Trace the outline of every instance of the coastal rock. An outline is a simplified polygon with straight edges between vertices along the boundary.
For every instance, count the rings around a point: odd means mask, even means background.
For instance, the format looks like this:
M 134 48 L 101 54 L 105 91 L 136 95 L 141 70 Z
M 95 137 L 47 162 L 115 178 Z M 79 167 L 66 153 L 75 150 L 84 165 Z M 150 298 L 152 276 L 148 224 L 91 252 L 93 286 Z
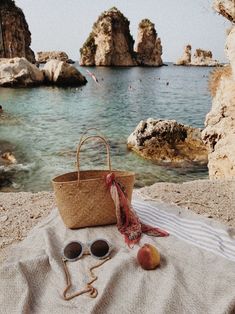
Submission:
M 23 87 L 39 85 L 43 83 L 44 77 L 43 73 L 34 65 L 24 58 L 13 58 L 11 59 L 0 59 L 0 86 L 5 87 Z
M 64 61 L 54 60 L 49 60 L 45 65 L 43 69 L 43 70 L 45 77 L 45 83 L 49 85 L 64 86 L 78 86 L 85 85 L 87 82 L 86 78 L 73 66 L 69 64 Z
M 235 80 L 235 26 L 233 26 L 228 34 L 225 47 L 225 53 L 227 57 L 230 62 L 231 67 L 232 71 L 233 80 Z
M 233 27 L 228 35 L 226 43 L 226 53 L 231 65 L 224 67 L 213 72 L 210 81 L 210 88 L 213 98 L 211 111 L 207 114 L 205 124 L 206 127 L 203 132 L 203 139 L 209 148 L 208 163 L 209 175 L 211 179 L 215 179 L 224 178 L 229 179 L 235 177 L 235 27 Z
M 214 0 L 213 4 L 213 8 L 220 14 L 222 15 L 230 21 L 234 23 L 235 23 L 235 4 L 234 0 Z
M 0 58 L 5 58 L 24 57 L 34 64 L 35 59 L 34 52 L 30 49 L 31 39 L 31 34 L 28 27 L 25 17 L 21 9 L 16 6 L 13 0 L 1 0 L 0 3 Z
M 140 22 L 138 30 L 137 42 L 136 47 L 137 57 L 137 61 L 139 65 L 150 66 L 159 66 L 163 64 L 161 57 L 162 54 L 162 50 L 161 39 L 157 37 L 157 34 L 155 29 L 155 25 L 149 20 L 145 19 Z
M 133 48 L 134 44 L 134 40 L 130 34 L 129 25 L 130 24 L 128 20 L 117 8 L 114 7 L 109 10 L 104 12 L 93 25 L 92 31 L 83 46 L 80 50 L 81 57 L 80 61 L 80 65 L 85 66 L 133 66 L 137 64 L 136 62 L 135 55 Z
M 176 65 L 190 65 L 191 63 L 191 49 L 192 49 L 191 45 L 188 45 L 184 47 L 184 51 L 182 56 L 181 58 L 177 60 Z
M 213 60 L 212 55 L 212 53 L 213 52 L 200 49 L 196 49 L 194 54 L 192 58 L 192 49 L 191 45 L 188 45 L 184 47 L 184 52 L 181 58 L 176 61 L 175 65 L 192 66 L 218 66 L 220 65 L 218 61 L 217 60 Z
M 45 63 L 50 60 L 53 59 L 59 60 L 60 61 L 64 61 L 68 62 L 69 61 L 69 57 L 68 56 L 65 52 L 61 51 L 50 51 L 48 52 L 37 52 L 37 54 L 36 59 L 38 63 Z
M 191 64 L 189 65 L 200 66 L 219 66 L 219 62 L 217 60 L 213 60 L 212 52 L 211 51 L 207 51 L 202 49 L 196 49 L 191 61 Z
M 175 120 L 155 120 L 150 118 L 145 121 L 141 121 L 133 132 L 129 137 L 127 141 L 127 146 L 138 154 L 147 159 L 159 162 L 170 162 L 174 163 L 191 162 L 197 162 L 203 164 L 207 164 L 207 149 L 201 138 L 201 130 L 196 128 L 177 123 Z

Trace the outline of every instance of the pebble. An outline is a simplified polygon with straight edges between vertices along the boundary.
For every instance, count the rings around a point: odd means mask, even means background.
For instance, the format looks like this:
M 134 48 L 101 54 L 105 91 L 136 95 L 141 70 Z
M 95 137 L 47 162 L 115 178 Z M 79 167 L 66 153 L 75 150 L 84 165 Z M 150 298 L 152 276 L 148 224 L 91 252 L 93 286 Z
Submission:
M 2 215 L 4 216 L 0 216 L 0 223 L 3 222 L 7 221 L 8 217 L 7 215 Z

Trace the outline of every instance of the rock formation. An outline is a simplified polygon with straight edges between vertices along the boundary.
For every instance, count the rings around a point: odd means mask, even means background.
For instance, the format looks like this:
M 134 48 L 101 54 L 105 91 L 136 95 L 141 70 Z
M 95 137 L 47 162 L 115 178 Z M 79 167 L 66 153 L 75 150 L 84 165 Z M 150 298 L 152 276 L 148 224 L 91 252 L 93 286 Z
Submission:
M 129 21 L 118 9 L 114 7 L 109 10 L 104 12 L 93 26 L 92 31 L 83 46 L 80 50 L 81 55 L 80 64 L 84 66 L 91 66 L 95 65 L 102 66 L 132 66 L 136 65 L 135 54 L 133 49 L 134 41 L 130 34 L 129 25 Z
M 229 179 L 235 177 L 235 26 L 233 26 L 230 31 L 227 38 L 225 50 L 230 63 L 230 65 L 214 71 L 210 79 L 210 88 L 213 98 L 211 111 L 207 115 L 205 123 L 206 127 L 203 132 L 203 139 L 209 148 L 208 162 L 209 174 L 211 179 L 224 178 Z M 219 12 L 219 13 L 226 17 L 231 21 L 235 21 L 235 11 L 232 7 L 232 1 L 219 1 L 215 0 L 214 5 Z
M 30 48 L 31 40 L 31 34 L 30 32 L 22 10 L 15 5 L 14 1 L 10 0 L 1 0 L 0 3 L 0 58 L 5 58 L 24 57 L 31 62 L 35 62 L 35 58 L 34 53 Z
M 69 58 L 67 54 L 65 52 L 61 51 L 50 51 L 48 52 L 37 52 L 36 59 L 38 63 L 45 63 L 50 60 L 53 59 L 59 60 L 60 61 L 64 61 L 68 62 Z
M 138 154 L 147 159 L 159 162 L 170 162 L 174 163 L 191 162 L 197 162 L 203 164 L 207 164 L 207 156 L 208 152 L 206 146 L 202 141 L 201 136 L 201 130 L 180 124 L 173 120 L 159 120 L 149 119 L 146 121 L 141 121 L 133 132 L 129 137 L 127 141 L 127 146 Z
M 184 49 L 184 52 L 181 58 L 176 61 L 175 65 L 198 66 L 218 66 L 220 65 L 218 61 L 217 60 L 213 60 L 212 55 L 212 53 L 213 52 L 200 49 L 196 49 L 194 54 L 192 58 L 191 48 L 192 50 L 191 45 L 187 45 Z
M 191 45 L 188 45 L 184 47 L 184 51 L 182 56 L 181 58 L 177 60 L 176 65 L 190 65 L 191 63 Z
M 213 7 L 217 12 L 225 17 L 230 21 L 234 23 L 235 23 L 235 4 L 234 0 L 214 0 L 213 5 Z
M 23 58 L 14 58 L 10 59 L 0 59 L 0 86 L 7 87 L 22 87 L 40 85 L 44 82 L 44 76 L 42 72 L 34 65 L 30 63 L 27 59 Z
M 217 60 L 213 60 L 212 52 L 200 49 L 196 49 L 191 61 L 191 64 L 189 65 L 200 66 L 219 66 L 219 62 Z
M 46 84 L 50 85 L 63 86 L 78 86 L 85 85 L 87 82 L 86 78 L 77 70 L 74 66 L 70 65 L 64 61 L 54 60 L 49 60 L 45 65 L 43 69 Z
M 146 19 L 145 19 L 140 22 L 138 32 L 136 48 L 137 58 L 137 62 L 139 65 L 150 66 L 159 66 L 163 63 L 161 58 L 162 52 L 162 50 L 161 39 L 157 37 L 157 32 L 156 34 L 155 26 L 150 20 Z

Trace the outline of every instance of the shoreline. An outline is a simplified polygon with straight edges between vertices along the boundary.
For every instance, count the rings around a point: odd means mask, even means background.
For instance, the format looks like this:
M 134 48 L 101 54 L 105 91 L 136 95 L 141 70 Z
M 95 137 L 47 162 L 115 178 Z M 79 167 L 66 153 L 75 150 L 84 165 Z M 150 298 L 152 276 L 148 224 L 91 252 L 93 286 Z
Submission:
M 197 180 L 181 183 L 156 183 L 152 186 L 141 188 L 137 190 L 144 197 L 149 197 L 168 204 L 174 204 L 178 206 L 189 210 L 201 216 L 213 219 L 228 226 L 235 228 L 235 180 Z M 13 245 L 21 241 L 28 235 L 29 231 L 45 218 L 51 211 L 55 204 L 53 192 L 48 192 L 44 191 L 35 193 L 31 192 L 10 192 L 8 193 L 0 192 L 0 263 L 6 258 L 8 249 Z

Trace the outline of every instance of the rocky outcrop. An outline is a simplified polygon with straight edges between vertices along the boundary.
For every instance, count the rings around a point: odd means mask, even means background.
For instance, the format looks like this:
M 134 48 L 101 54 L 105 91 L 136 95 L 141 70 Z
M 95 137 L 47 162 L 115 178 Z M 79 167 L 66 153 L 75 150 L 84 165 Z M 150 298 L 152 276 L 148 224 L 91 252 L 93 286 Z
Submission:
M 189 65 L 198 66 L 219 66 L 219 62 L 217 60 L 213 60 L 212 52 L 211 51 L 207 51 L 202 49 L 196 49 L 191 61 L 191 64 Z
M 205 123 L 205 129 L 203 132 L 203 139 L 209 148 L 208 162 L 209 174 L 211 179 L 225 178 L 228 179 L 235 177 L 235 26 L 233 26 L 229 33 L 227 38 L 225 50 L 231 66 L 222 68 L 213 73 L 210 79 L 210 90 L 211 88 L 213 98 L 211 111 L 207 115 Z M 232 1 L 226 0 L 228 1 L 214 1 L 214 5 L 222 15 L 233 21 L 235 17 L 235 13 L 232 9 L 231 4 Z
M 60 61 L 64 61 L 68 62 L 69 58 L 67 54 L 65 52 L 61 51 L 51 51 L 47 52 L 37 52 L 36 59 L 38 63 L 45 63 L 52 59 L 55 59 Z
M 1 0 L 0 3 L 0 58 L 5 58 L 24 57 L 31 62 L 35 62 L 35 58 L 34 53 L 30 48 L 31 40 L 31 34 L 28 27 L 25 17 L 21 9 L 15 5 L 14 1 L 10 0 Z
M 175 65 L 192 66 L 218 66 L 220 65 L 218 61 L 217 60 L 213 60 L 212 53 L 211 51 L 208 51 L 200 49 L 196 49 L 195 52 L 192 58 L 192 51 L 191 53 L 192 48 L 191 45 L 187 45 L 184 49 L 184 52 L 181 58 L 176 61 Z
M 230 21 L 234 23 L 235 23 L 235 4 L 234 0 L 214 0 L 213 4 L 213 8 L 220 14 L 222 15 Z
M 207 149 L 201 138 L 201 130 L 197 129 L 178 123 L 174 120 L 159 120 L 149 119 L 146 121 L 141 121 L 133 132 L 129 137 L 127 141 L 127 146 L 138 154 L 147 159 L 159 162 L 170 162 L 174 163 L 191 162 L 197 162 L 203 164 L 207 164 Z
M 136 65 L 135 53 L 133 49 L 134 41 L 130 34 L 129 25 L 130 24 L 128 20 L 118 9 L 114 7 L 109 10 L 104 12 L 93 26 L 92 31 L 80 51 L 81 54 L 80 65 L 87 66 L 91 66 L 95 65 L 102 66 L 132 66 Z
M 155 26 L 150 20 L 146 19 L 145 19 L 140 22 L 138 30 L 137 42 L 136 47 L 137 58 L 137 62 L 139 65 L 148 66 L 159 66 L 163 64 L 161 57 L 162 53 L 162 49 L 161 40 L 157 35 L 155 28 Z
M 184 47 L 184 51 L 182 56 L 181 58 L 177 60 L 176 65 L 190 65 L 191 63 L 191 49 L 192 49 L 191 45 L 188 45 Z
M 0 59 L 0 86 L 5 87 L 23 87 L 41 85 L 44 80 L 44 76 L 42 72 L 34 65 L 30 63 L 27 59 L 23 58 L 14 58 L 12 59 Z
M 46 84 L 50 85 L 63 86 L 78 86 L 85 85 L 87 82 L 86 78 L 77 70 L 74 66 L 70 65 L 64 61 L 54 60 L 49 60 L 45 65 L 43 69 Z

